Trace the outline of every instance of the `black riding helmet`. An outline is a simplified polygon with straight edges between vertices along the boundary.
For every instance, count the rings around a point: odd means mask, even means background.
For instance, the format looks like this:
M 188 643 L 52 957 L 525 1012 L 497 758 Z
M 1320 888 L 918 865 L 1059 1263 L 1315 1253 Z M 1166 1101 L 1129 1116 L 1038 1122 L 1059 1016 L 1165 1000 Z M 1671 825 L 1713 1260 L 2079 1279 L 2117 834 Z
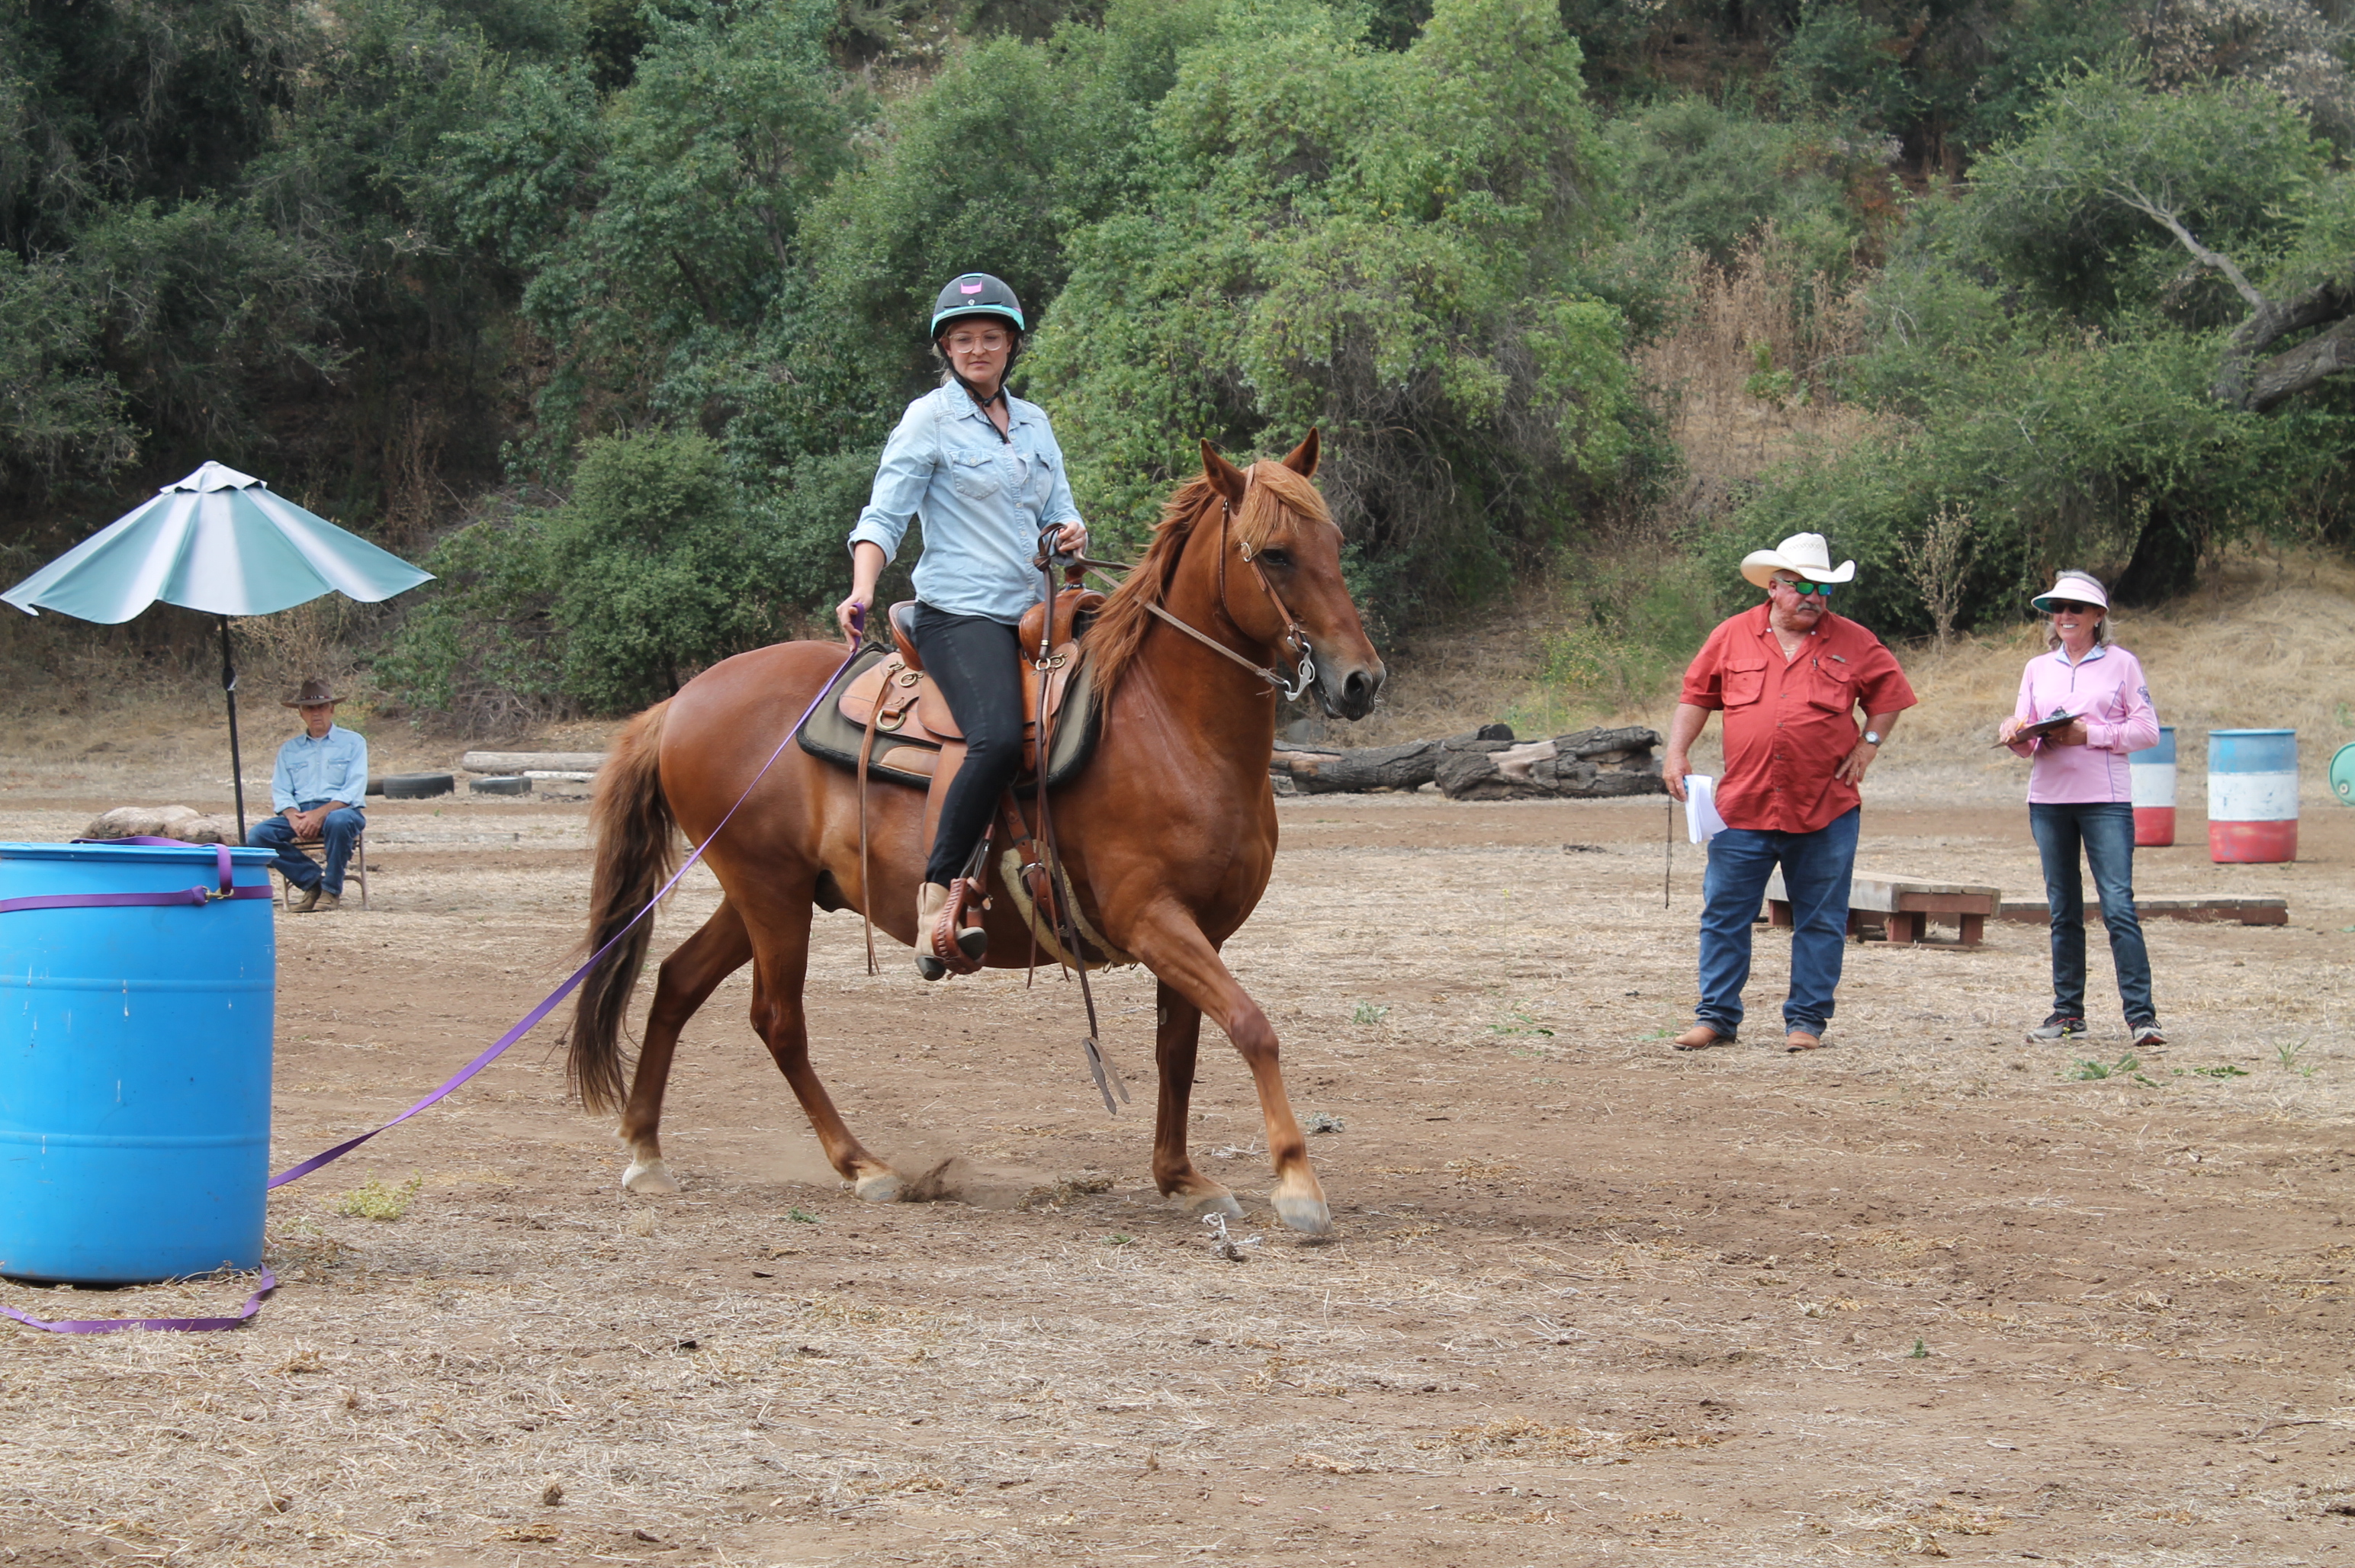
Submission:
M 931 320 L 931 337 L 935 342 L 957 321 L 976 316 L 987 316 L 1010 322 L 1017 334 L 1027 331 L 1027 322 L 1019 301 L 1014 291 L 1001 280 L 986 273 L 968 272 L 952 280 L 939 293 Z

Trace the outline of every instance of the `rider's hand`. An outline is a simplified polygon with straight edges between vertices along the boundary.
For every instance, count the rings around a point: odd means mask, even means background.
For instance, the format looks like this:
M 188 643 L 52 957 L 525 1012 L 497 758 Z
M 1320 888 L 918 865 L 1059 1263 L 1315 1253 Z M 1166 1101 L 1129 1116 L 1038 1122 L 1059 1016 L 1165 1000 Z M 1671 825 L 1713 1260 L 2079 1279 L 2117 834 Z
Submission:
M 1056 533 L 1055 547 L 1057 552 L 1067 555 L 1084 556 L 1089 533 L 1084 524 L 1075 522 L 1062 525 Z
M 867 601 L 855 594 L 843 600 L 835 609 L 837 624 L 847 640 L 856 640 L 860 634 L 859 623 L 870 607 Z

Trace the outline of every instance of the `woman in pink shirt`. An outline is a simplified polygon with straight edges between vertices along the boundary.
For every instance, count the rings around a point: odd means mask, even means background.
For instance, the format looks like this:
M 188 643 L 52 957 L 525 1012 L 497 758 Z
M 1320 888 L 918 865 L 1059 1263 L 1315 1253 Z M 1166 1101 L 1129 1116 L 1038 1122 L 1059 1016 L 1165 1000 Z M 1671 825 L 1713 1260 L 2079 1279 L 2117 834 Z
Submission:
M 2013 715 L 2002 726 L 2001 738 L 2015 752 L 2033 759 L 2029 791 L 2031 829 L 2041 852 L 2050 909 L 2054 997 L 2052 1015 L 2026 1037 L 2032 1043 L 2065 1040 L 2084 1035 L 2086 958 L 2080 845 L 2095 880 L 2127 1025 L 2137 1049 L 2151 1049 L 2167 1043 L 2157 1021 L 2147 947 L 2135 907 L 2132 882 L 2134 828 L 2127 754 L 2157 744 L 2159 729 L 2140 662 L 2108 638 L 2105 589 L 2089 573 L 2066 570 L 2031 603 L 2048 615 L 2048 652 L 2028 662 Z M 2068 721 L 2046 732 L 2023 735 L 2022 731 L 2063 717 Z

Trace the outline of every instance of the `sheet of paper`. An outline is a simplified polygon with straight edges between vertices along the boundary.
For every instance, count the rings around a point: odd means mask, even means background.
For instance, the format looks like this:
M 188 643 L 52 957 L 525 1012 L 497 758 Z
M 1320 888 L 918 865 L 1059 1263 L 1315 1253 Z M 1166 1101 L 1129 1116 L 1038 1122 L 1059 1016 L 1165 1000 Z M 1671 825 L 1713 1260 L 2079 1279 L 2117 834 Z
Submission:
M 1683 780 L 1687 794 L 1686 806 L 1689 842 L 1698 845 L 1704 844 L 1716 834 L 1724 830 L 1725 825 L 1715 807 L 1713 797 L 1713 777 L 1710 775 L 1687 775 Z

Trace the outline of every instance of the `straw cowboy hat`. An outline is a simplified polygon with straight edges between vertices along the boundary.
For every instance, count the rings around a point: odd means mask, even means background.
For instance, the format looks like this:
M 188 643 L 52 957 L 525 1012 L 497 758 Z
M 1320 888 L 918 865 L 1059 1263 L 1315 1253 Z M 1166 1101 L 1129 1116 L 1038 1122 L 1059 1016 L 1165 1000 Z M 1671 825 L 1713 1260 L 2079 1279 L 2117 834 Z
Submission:
M 1791 571 L 1807 581 L 1832 585 L 1851 581 L 1856 569 L 1853 560 L 1844 562 L 1835 571 L 1830 566 L 1827 540 L 1818 533 L 1800 533 L 1785 539 L 1775 549 L 1753 551 L 1743 559 L 1741 568 L 1743 576 L 1753 583 L 1764 589 L 1776 571 Z
M 334 705 L 341 700 L 333 693 L 329 683 L 325 677 L 314 677 L 304 679 L 294 698 L 283 701 L 282 705 L 290 708 L 324 704 Z
M 2090 605 L 2106 610 L 2108 606 L 2105 591 L 2098 581 L 2081 571 L 2064 570 L 2057 572 L 2054 586 L 2031 599 L 2031 605 L 2041 613 L 2052 613 L 2054 602 L 2062 600 Z

